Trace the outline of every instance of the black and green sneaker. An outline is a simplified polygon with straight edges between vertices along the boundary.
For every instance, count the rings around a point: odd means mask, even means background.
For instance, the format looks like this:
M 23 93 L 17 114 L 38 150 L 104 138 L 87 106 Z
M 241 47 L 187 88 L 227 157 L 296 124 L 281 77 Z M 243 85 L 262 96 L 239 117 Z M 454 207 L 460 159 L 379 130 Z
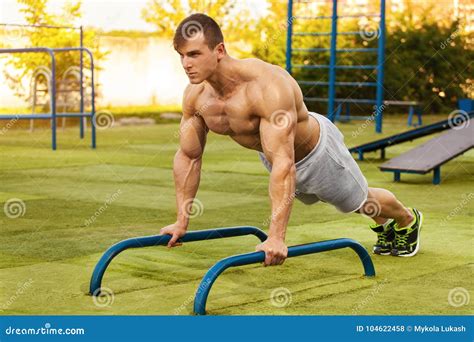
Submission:
M 414 222 L 410 226 L 406 227 L 398 227 L 396 224 L 394 228 L 395 234 L 395 238 L 394 245 L 390 254 L 394 256 L 409 257 L 413 256 L 419 251 L 420 245 L 420 234 L 423 221 L 423 214 L 414 208 L 412 210 L 414 214 Z
M 373 248 L 373 253 L 380 255 L 390 255 L 393 248 L 393 244 L 395 236 L 394 228 L 395 226 L 395 220 L 391 220 L 384 225 L 380 224 L 376 224 L 369 226 L 373 231 L 377 233 L 377 241 Z

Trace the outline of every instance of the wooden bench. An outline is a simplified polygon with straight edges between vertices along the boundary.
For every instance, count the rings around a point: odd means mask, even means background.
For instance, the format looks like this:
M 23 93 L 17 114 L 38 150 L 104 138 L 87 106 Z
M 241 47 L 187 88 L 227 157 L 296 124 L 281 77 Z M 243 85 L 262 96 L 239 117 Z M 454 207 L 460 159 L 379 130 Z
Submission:
M 461 115 L 449 116 L 447 120 L 443 120 L 432 124 L 416 128 L 408 131 L 402 132 L 380 139 L 353 147 L 348 150 L 352 153 L 357 153 L 359 160 L 364 160 L 364 153 L 381 150 L 381 158 L 385 160 L 385 150 L 387 147 L 416 139 L 442 131 L 450 129 L 459 126 L 463 126 L 466 124 L 465 120 L 470 120 L 474 118 L 474 111 Z
M 440 184 L 441 180 L 440 167 L 447 162 L 474 147 L 474 122 L 468 120 L 463 125 L 451 129 L 445 133 L 430 140 L 417 147 L 390 160 L 380 166 L 381 171 L 394 172 L 394 181 L 400 181 L 400 173 L 407 173 L 425 174 L 433 170 L 433 184 Z

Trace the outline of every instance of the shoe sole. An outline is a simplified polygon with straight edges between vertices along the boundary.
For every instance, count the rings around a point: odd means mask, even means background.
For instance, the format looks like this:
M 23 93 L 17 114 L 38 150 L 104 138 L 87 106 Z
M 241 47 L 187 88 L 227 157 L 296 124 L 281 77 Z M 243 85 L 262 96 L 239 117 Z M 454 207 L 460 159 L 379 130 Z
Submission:
M 391 253 L 391 251 L 385 252 L 378 252 L 378 253 L 373 250 L 373 254 L 377 255 L 381 255 L 385 256 L 386 255 L 390 255 Z
M 417 240 L 417 245 L 415 249 L 412 253 L 407 254 L 397 255 L 395 256 L 404 257 L 411 257 L 415 255 L 416 255 L 419 250 L 420 246 L 420 242 L 421 230 L 423 222 L 423 214 L 419 211 L 418 211 L 420 218 L 419 230 Z
M 378 252 L 380 253 L 375 252 L 374 248 L 372 251 L 374 253 L 372 254 L 385 256 L 387 255 L 391 255 L 391 250 L 390 250 L 387 252 Z M 396 222 L 392 219 L 389 219 L 393 222 Z

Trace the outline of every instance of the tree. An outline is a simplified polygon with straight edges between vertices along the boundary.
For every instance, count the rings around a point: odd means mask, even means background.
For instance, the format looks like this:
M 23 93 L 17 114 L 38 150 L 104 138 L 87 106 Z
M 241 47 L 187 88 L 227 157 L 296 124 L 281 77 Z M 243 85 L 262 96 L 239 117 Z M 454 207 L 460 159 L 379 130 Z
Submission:
M 469 94 L 469 84 L 472 84 L 474 49 L 469 45 L 468 36 L 463 30 L 463 25 L 459 21 L 453 20 L 442 22 L 435 19 L 428 7 L 421 16 L 416 18 L 410 15 L 399 15 L 389 30 L 386 49 L 387 58 L 386 63 L 386 97 L 391 96 L 404 100 L 417 100 L 423 103 L 423 107 L 433 112 L 442 112 L 451 111 L 456 107 L 458 98 L 473 96 L 472 89 Z M 409 9 L 408 13 L 413 13 Z
M 238 45 L 239 42 L 247 42 L 251 41 L 255 30 L 255 26 L 258 21 L 249 11 L 249 9 L 244 6 L 237 0 L 189 0 L 185 1 L 179 0 L 151 0 L 148 4 L 142 11 L 142 16 L 145 21 L 155 26 L 158 34 L 163 38 L 171 39 L 180 22 L 192 13 L 201 12 L 210 16 L 218 22 L 224 35 L 225 41 L 232 42 L 233 49 L 240 53 L 245 53 L 245 49 Z
M 474 52 L 468 33 L 463 31 L 464 24 L 443 13 L 444 20 L 439 20 L 441 13 L 434 13 L 439 7 L 407 1 L 405 10 L 401 13 L 390 13 L 387 17 L 387 25 L 385 55 L 385 98 L 391 100 L 415 100 L 421 102 L 424 112 L 447 112 L 456 107 L 459 98 L 474 96 L 473 62 Z M 281 66 L 285 65 L 287 15 L 285 2 L 272 1 L 269 15 L 261 19 L 257 25 L 257 34 L 251 42 L 254 56 Z M 339 20 L 338 31 L 357 31 L 362 34 L 351 36 L 338 36 L 338 48 L 377 48 L 377 40 L 364 34 L 366 23 L 356 20 Z M 352 81 L 375 82 L 377 75 L 375 70 L 337 69 L 337 81 Z M 337 65 L 372 65 L 377 63 L 375 54 L 355 53 L 337 53 Z M 330 21 L 294 19 L 294 32 L 330 32 Z M 306 53 L 300 51 L 292 56 L 292 64 L 329 64 L 329 54 L 325 52 Z M 330 44 L 328 37 L 294 36 L 292 46 L 300 48 L 328 48 Z M 375 99 L 375 88 L 337 87 L 337 98 L 360 98 Z M 293 75 L 297 80 L 328 81 L 328 69 L 305 69 L 293 68 Z M 327 87 L 301 86 L 305 97 L 327 97 Z M 318 13 L 308 13 L 311 9 L 303 7 L 296 15 L 327 15 L 331 13 L 329 8 L 321 6 L 317 8 Z M 308 102 L 310 109 L 325 111 L 327 105 Z M 372 107 L 351 106 L 360 108 L 363 113 L 372 112 Z M 371 22 L 367 27 L 378 27 L 377 23 Z
M 271 2 L 268 15 L 261 18 L 256 26 L 255 33 L 251 42 L 252 46 L 252 54 L 261 59 L 273 64 L 283 66 L 285 65 L 286 38 L 288 25 L 287 10 L 287 3 L 280 1 L 276 2 Z

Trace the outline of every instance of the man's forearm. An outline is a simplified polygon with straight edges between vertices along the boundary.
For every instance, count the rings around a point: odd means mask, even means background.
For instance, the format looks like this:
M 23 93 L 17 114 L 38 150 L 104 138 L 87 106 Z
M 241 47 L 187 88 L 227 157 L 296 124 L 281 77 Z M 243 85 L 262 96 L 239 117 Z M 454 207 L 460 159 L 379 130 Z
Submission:
M 188 227 L 191 202 L 195 197 L 198 190 L 200 179 L 202 159 L 201 157 L 194 159 L 190 158 L 180 149 L 176 154 L 174 160 L 174 167 L 173 165 L 176 194 L 177 214 L 177 222 L 185 227 Z
M 286 230 L 290 215 L 295 194 L 296 170 L 293 161 L 274 161 L 270 178 L 270 184 L 269 189 L 272 206 L 272 212 L 269 230 L 269 238 L 277 239 L 283 241 L 285 240 Z

